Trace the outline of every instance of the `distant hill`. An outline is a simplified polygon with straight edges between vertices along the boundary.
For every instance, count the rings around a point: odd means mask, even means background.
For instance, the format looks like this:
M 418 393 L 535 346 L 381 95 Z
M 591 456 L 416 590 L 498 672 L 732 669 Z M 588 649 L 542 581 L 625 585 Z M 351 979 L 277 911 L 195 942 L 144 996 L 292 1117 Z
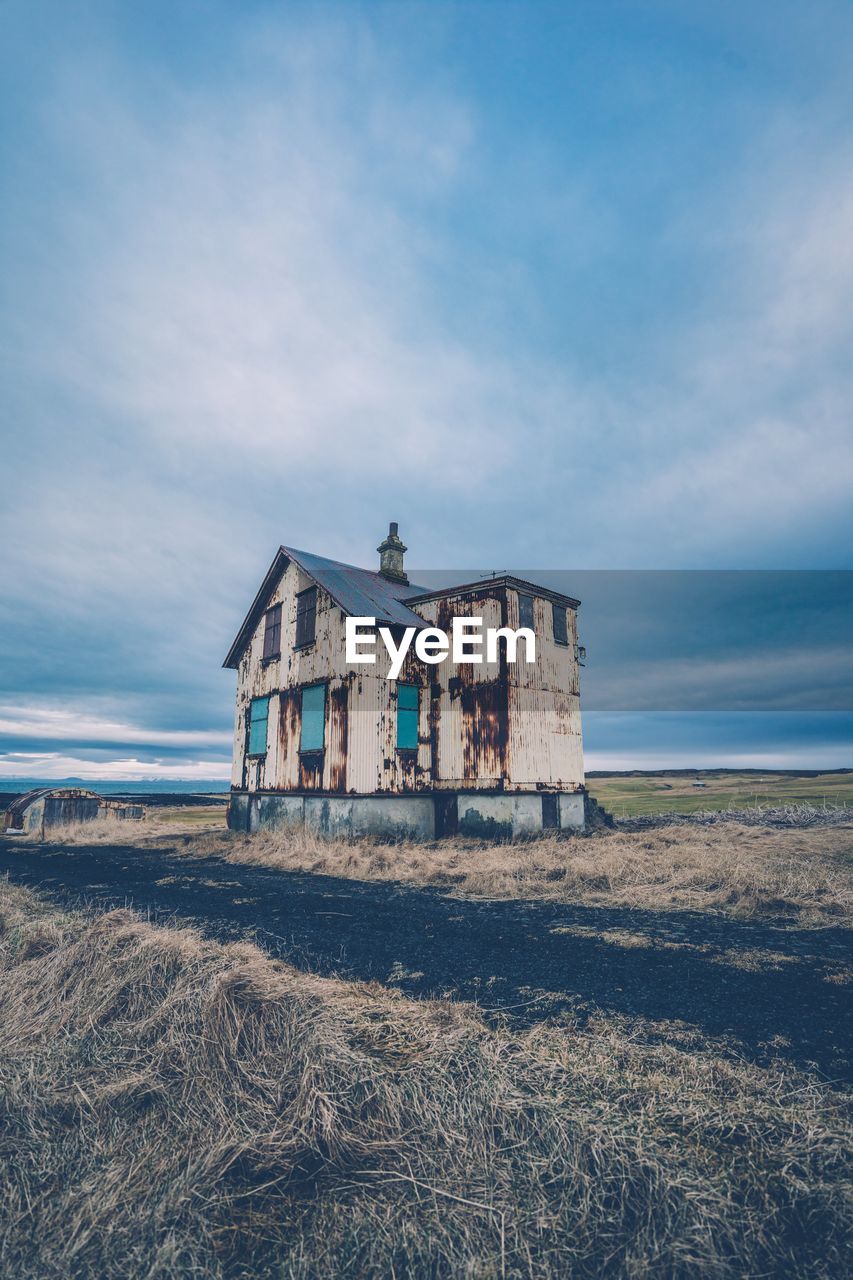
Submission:
M 7 777 L 0 780 L 0 786 L 6 792 L 20 794 L 36 788 L 49 787 L 85 787 L 104 795 L 119 794 L 123 795 L 136 794 L 210 794 L 229 793 L 231 783 L 226 779 L 207 781 L 172 779 L 144 779 L 136 781 L 107 780 L 90 780 L 74 777 L 48 779 L 24 777 Z

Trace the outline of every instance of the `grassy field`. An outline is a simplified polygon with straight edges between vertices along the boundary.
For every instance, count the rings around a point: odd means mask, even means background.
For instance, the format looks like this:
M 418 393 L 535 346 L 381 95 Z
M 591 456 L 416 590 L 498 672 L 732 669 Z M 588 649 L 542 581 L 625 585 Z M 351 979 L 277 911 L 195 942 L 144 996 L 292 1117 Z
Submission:
M 853 824 L 776 830 L 724 821 L 711 826 L 664 827 L 638 832 L 602 830 L 587 838 L 567 840 L 548 835 L 531 841 L 498 844 L 450 838 L 431 843 L 407 842 L 384 844 L 369 840 L 330 840 L 305 830 L 262 831 L 252 835 L 227 831 L 218 812 L 207 825 L 186 826 L 183 813 L 160 809 L 140 824 L 108 820 L 54 831 L 55 844 L 142 845 L 156 857 L 159 848 L 189 858 L 218 857 L 231 862 L 354 879 L 396 881 L 447 888 L 456 893 L 492 898 L 529 898 L 664 910 L 709 910 L 746 915 L 784 915 L 815 924 L 853 918 Z
M 15 885 L 0 884 L 0 1154 L 0 1270 L 21 1280 L 234 1278 L 466 1277 L 472 1280 L 584 1277 L 829 1280 L 849 1274 L 851 1099 L 841 1090 L 780 1060 L 761 1066 L 689 1027 L 603 1013 L 580 1022 L 569 1012 L 520 1030 L 503 1021 L 487 1023 L 472 1005 L 410 1000 L 389 987 L 313 977 L 276 962 L 245 942 L 222 946 L 189 931 L 155 927 L 122 910 L 94 916 L 65 912 Z
M 210 829 L 226 829 L 226 807 L 220 803 L 215 805 L 183 805 L 165 806 L 149 809 L 143 822 L 139 824 L 140 830 L 165 827 L 176 832 L 192 833 Z
M 587 778 L 587 786 L 592 796 L 616 817 L 628 817 L 673 812 L 690 814 L 698 811 L 805 803 L 817 805 L 853 805 L 853 773 L 829 773 L 816 776 L 714 772 L 699 771 L 691 775 L 669 774 L 657 776 L 611 776 Z M 694 781 L 701 781 L 705 786 L 695 786 Z
M 687 814 L 708 810 L 792 804 L 835 805 L 853 805 L 853 773 L 825 773 L 817 776 L 743 773 L 719 771 L 698 771 L 687 775 L 675 774 L 633 776 L 613 775 L 587 778 L 587 786 L 592 796 L 618 818 L 673 812 Z M 205 828 L 222 827 L 225 823 L 225 807 L 223 803 L 189 804 L 174 796 L 175 802 L 147 806 L 146 826 L 152 828 L 166 822 L 175 830 L 197 831 Z M 0 797 L 0 812 L 6 801 Z

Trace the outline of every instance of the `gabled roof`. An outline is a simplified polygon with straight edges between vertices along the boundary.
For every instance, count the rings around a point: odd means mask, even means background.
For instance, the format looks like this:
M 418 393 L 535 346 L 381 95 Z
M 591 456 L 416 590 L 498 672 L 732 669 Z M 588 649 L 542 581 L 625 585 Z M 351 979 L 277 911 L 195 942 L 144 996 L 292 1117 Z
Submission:
M 377 620 L 396 625 L 424 627 L 428 624 L 403 603 L 410 598 L 425 594 L 428 589 L 422 586 L 395 582 L 375 572 L 291 548 L 282 547 L 281 551 L 294 561 L 316 582 L 327 591 L 342 609 L 351 616 L 375 616 Z
M 427 588 L 391 581 L 380 574 L 293 548 L 280 546 L 257 595 L 223 664 L 227 668 L 235 668 L 283 571 L 289 562 L 294 562 L 319 586 L 326 591 L 345 614 L 358 617 L 375 617 L 379 624 L 425 629 L 429 624 L 404 604 L 409 598 L 426 595 Z
M 577 609 L 579 600 L 511 575 L 504 575 L 437 590 L 413 584 L 398 583 L 384 577 L 378 572 L 364 569 L 289 547 L 280 546 L 223 665 L 227 668 L 236 668 L 281 575 L 290 561 L 294 562 L 319 586 L 328 593 L 345 614 L 357 617 L 374 617 L 379 624 L 424 629 L 431 625 L 413 610 L 417 604 L 444 597 L 461 596 L 480 589 L 506 585 Z

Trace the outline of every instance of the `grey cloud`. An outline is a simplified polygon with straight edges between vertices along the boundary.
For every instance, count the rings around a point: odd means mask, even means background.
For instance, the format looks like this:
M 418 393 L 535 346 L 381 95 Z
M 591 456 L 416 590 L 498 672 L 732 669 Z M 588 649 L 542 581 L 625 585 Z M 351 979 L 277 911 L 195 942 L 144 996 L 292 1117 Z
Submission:
M 759 111 L 746 122 L 766 165 L 735 167 L 719 188 L 697 188 L 653 239 L 631 239 L 631 203 L 620 202 L 589 155 L 570 171 L 555 141 L 500 131 L 474 89 L 429 73 L 410 77 L 412 51 L 369 22 L 357 29 L 342 15 L 328 21 L 246 20 L 233 81 L 180 81 L 106 38 L 97 58 L 54 40 L 37 108 L 26 101 L 30 133 L 6 145 L 13 177 L 5 208 L 4 506 L 0 516 L 0 702 L 106 718 L 135 728 L 114 749 L 140 749 L 139 734 L 174 730 L 230 732 L 232 677 L 219 664 L 279 541 L 368 565 L 388 519 L 399 519 L 414 561 L 505 568 L 508 563 L 661 565 L 847 563 L 852 462 L 847 427 L 851 371 L 838 357 L 848 340 L 853 264 L 842 242 L 852 193 L 838 137 L 821 129 L 822 112 L 783 146 Z M 584 693 L 589 709 L 850 707 L 848 585 L 804 599 L 791 585 L 708 586 L 710 580 L 615 579 L 581 570 L 561 576 L 584 601 L 580 626 L 590 654 Z M 675 275 L 688 265 L 702 287 L 685 302 Z M 644 288 L 643 267 L 673 305 L 662 307 Z

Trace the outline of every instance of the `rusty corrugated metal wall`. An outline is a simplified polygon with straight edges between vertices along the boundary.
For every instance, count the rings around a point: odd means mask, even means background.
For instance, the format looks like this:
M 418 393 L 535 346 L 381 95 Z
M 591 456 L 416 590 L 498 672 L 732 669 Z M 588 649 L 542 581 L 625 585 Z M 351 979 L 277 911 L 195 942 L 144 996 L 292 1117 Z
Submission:
M 567 610 L 568 645 L 557 644 L 554 638 L 551 600 L 534 597 L 534 626 L 537 638 L 537 660 L 534 665 L 518 664 L 510 668 L 508 719 L 509 741 L 507 785 L 509 789 L 543 789 L 572 790 L 584 782 L 577 649 L 577 619 L 574 609 Z M 510 591 L 508 602 L 510 626 L 519 627 L 517 593 Z
M 558 645 L 554 639 L 550 600 L 536 597 L 534 605 L 537 663 L 507 663 L 504 656 L 495 664 L 420 664 L 410 652 L 400 679 L 421 687 L 417 750 L 400 752 L 396 746 L 396 684 L 385 679 L 386 655 L 379 643 L 376 664 L 351 671 L 345 663 L 343 613 L 326 592 L 318 589 L 315 640 L 310 648 L 295 650 L 297 594 L 311 585 L 311 579 L 290 560 L 268 604 L 282 605 L 281 657 L 263 661 L 263 616 L 239 662 L 232 785 L 241 790 L 348 794 L 404 794 L 427 789 L 574 790 L 583 784 L 583 772 L 575 613 L 568 609 L 568 645 Z M 475 591 L 423 602 L 418 611 L 427 622 L 449 631 L 453 616 L 481 616 L 485 627 L 518 626 L 518 592 L 499 581 Z M 318 681 L 328 681 L 324 751 L 300 755 L 301 687 Z M 270 697 L 266 756 L 254 758 L 247 755 L 247 714 L 252 698 Z
M 433 783 L 436 787 L 449 789 L 463 786 L 478 789 L 499 789 L 506 775 L 507 741 L 507 663 L 455 664 L 449 659 L 434 668 L 436 688 L 432 700 Z M 505 626 L 505 593 L 496 587 L 491 593 L 479 592 L 469 598 L 447 597 L 425 603 L 420 611 L 425 619 L 448 633 L 454 617 L 482 617 L 484 628 Z

